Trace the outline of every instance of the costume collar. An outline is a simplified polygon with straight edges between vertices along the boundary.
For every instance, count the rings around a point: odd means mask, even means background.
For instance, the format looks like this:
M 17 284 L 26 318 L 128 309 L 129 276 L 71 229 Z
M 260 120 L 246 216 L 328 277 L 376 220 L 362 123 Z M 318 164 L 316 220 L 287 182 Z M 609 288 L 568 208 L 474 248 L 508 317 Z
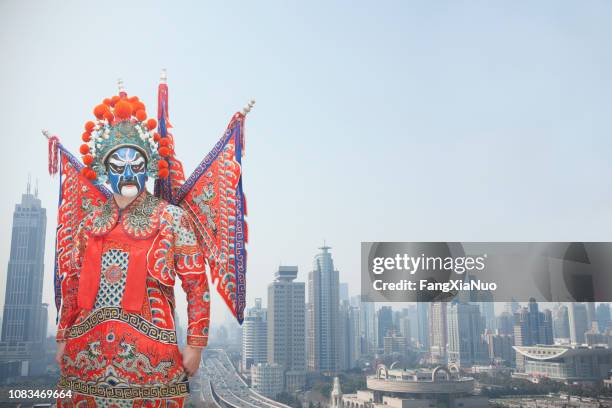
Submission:
M 137 239 L 148 239 L 158 231 L 160 220 L 160 211 L 163 201 L 144 190 L 124 209 L 119 208 L 113 196 L 111 196 L 101 208 L 95 211 L 92 222 L 92 235 L 97 236 L 103 236 L 108 234 L 119 221 L 125 233 L 132 238 Z

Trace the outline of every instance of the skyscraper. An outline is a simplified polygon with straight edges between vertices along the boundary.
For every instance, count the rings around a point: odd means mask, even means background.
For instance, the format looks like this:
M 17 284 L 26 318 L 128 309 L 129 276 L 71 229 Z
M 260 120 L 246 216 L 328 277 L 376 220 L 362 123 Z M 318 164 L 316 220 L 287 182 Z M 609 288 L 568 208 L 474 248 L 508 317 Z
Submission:
M 417 316 L 418 338 L 418 344 L 421 349 L 428 350 L 429 348 L 429 304 L 424 302 L 417 302 Z
M 514 336 L 507 334 L 495 334 L 490 332 L 485 335 L 485 338 L 488 349 L 488 356 L 489 360 L 495 363 L 500 363 L 504 365 L 511 366 L 515 364 L 515 352 L 512 346 L 514 345 Z
M 339 310 L 339 273 L 334 267 L 332 256 L 329 251 L 330 247 L 323 246 L 320 253 L 315 256 L 313 269 L 309 274 L 308 282 L 307 333 L 307 366 L 309 370 L 330 373 L 338 371 L 339 363 L 338 347 L 339 343 L 339 326 L 338 322 Z
M 406 338 L 407 345 L 411 345 L 412 331 L 412 322 L 409 316 L 409 309 L 405 308 L 400 312 L 396 328 L 402 336 Z
M 350 363 L 351 361 L 350 367 L 352 368 L 356 366 L 358 361 L 361 357 L 362 353 L 362 341 L 361 334 L 362 332 L 361 327 L 360 308 L 356 306 L 351 306 L 349 310 L 349 329 Z
M 21 341 L 42 342 L 46 335 L 46 312 L 43 308 L 42 301 L 42 293 L 44 262 L 44 254 L 46 223 L 46 212 L 37 196 L 31 194 L 29 182 L 26 194 L 22 195 L 21 203 L 16 205 L 13 217 L 13 221 L 10 256 L 8 265 L 2 331 L 2 341 Z
M 361 301 L 359 306 L 360 328 L 362 344 L 361 350 L 363 354 L 370 354 L 374 352 L 377 344 L 377 339 L 375 321 L 375 306 L 373 302 L 365 301 Z
M 262 306 L 261 298 L 256 298 L 254 307 L 248 309 L 242 326 L 242 362 L 241 367 L 244 372 L 249 372 L 252 365 L 260 363 L 265 363 L 267 360 L 267 327 L 266 314 L 265 310 Z
M 349 284 L 345 282 L 340 282 L 339 285 L 339 301 L 340 303 L 344 301 L 349 301 Z
M 295 391 L 303 387 L 305 379 L 306 363 L 305 332 L 305 282 L 293 282 L 297 278 L 298 270 L 297 266 L 279 266 L 278 270 L 275 275 L 275 281 L 268 286 L 268 306 L 267 317 L 268 327 L 268 362 L 272 364 L 278 364 L 284 369 L 285 389 L 289 391 Z
M 585 304 L 587 311 L 587 331 L 591 330 L 593 323 L 597 321 L 595 303 L 593 302 L 586 302 L 583 304 Z
M 431 362 L 435 364 L 446 364 L 447 336 L 447 302 L 431 302 L 429 305 L 429 346 Z
M 22 195 L 21 202 L 14 208 L 10 256 L 8 265 L 4 311 L 2 323 L 2 344 L 0 351 L 1 373 L 10 377 L 17 372 L 28 375 L 37 372 L 40 361 L 38 354 L 42 349 L 42 345 L 46 337 L 47 325 L 47 308 L 42 302 L 42 296 L 46 223 L 46 212 L 37 196 L 37 191 L 32 195 L 30 183 L 28 182 L 27 192 Z M 11 356 L 12 350 L 19 348 L 20 357 Z M 13 369 L 7 368 L 8 363 Z
M 382 348 L 384 343 L 384 339 L 387 335 L 393 328 L 393 312 L 391 307 L 387 306 L 384 306 L 379 309 L 377 313 L 378 319 L 378 325 L 377 329 L 378 337 L 378 349 Z
M 409 321 L 410 339 L 411 345 L 418 343 L 418 335 L 419 331 L 418 324 L 419 324 L 418 319 L 418 310 L 416 304 L 412 304 L 407 306 L 404 310 L 406 310 L 405 316 Z
M 519 311 L 520 307 L 519 303 L 513 298 L 510 302 L 506 302 L 504 305 L 504 312 L 513 315 L 517 313 Z
M 611 318 L 610 309 L 610 305 L 607 303 L 599 303 L 596 310 L 596 316 L 598 324 L 599 329 L 601 333 L 606 333 L 606 332 L 610 326 Z
M 461 368 L 482 364 L 488 361 L 488 356 L 486 344 L 483 337 L 484 333 L 484 320 L 482 316 L 478 305 L 459 302 L 451 302 L 448 306 L 447 316 L 448 334 L 448 348 L 447 355 L 449 363 L 454 363 Z
M 514 315 L 507 312 L 504 312 L 496 318 L 497 322 L 496 321 L 497 330 L 498 334 L 503 335 L 508 335 L 513 336 L 514 332 Z
M 488 301 L 483 301 L 477 302 L 480 308 L 481 314 L 484 320 L 485 324 L 485 329 L 493 330 L 497 329 L 496 324 L 496 318 L 494 308 L 495 303 L 491 300 L 492 301 L 486 300 Z M 482 295 L 481 298 L 492 297 L 490 293 L 487 292 Z
M 588 313 L 587 308 L 584 303 L 572 303 L 574 302 L 568 304 L 568 317 L 570 333 L 570 340 L 572 344 L 582 344 L 586 341 L 584 335 L 588 329 L 589 331 L 588 322 Z
M 568 314 L 568 310 L 567 306 L 559 304 L 560 305 L 556 305 L 553 311 L 553 333 L 555 340 L 564 341 L 569 341 L 570 337 L 569 321 Z
M 359 307 L 351 305 L 347 300 L 341 302 L 339 313 L 339 324 L 340 328 L 339 343 L 339 368 L 342 370 L 348 370 L 356 366 L 357 361 L 361 354 L 361 335 L 360 324 Z
M 544 312 L 540 312 L 537 302 L 532 298 L 530 300 L 527 308 L 521 308 L 515 315 L 514 337 L 516 346 L 531 346 L 539 344 L 544 345 L 553 344 L 552 314 L 549 309 Z M 522 354 L 516 352 L 516 366 L 518 370 L 523 370 L 525 360 Z

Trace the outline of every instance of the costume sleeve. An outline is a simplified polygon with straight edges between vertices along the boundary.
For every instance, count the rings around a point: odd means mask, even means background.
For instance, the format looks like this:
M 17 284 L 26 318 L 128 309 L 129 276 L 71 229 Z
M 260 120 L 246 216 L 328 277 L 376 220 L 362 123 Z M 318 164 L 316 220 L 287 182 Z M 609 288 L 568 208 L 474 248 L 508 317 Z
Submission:
M 204 256 L 195 236 L 193 224 L 187 214 L 181 210 L 174 228 L 175 246 L 175 270 L 181 281 L 181 285 L 186 294 L 187 299 L 188 315 L 187 344 L 195 347 L 202 348 L 206 346 L 208 342 L 210 311 L 210 294 L 206 272 Z
M 62 305 L 60 311 L 60 315 L 56 337 L 56 341 L 60 342 L 66 340 L 66 332 L 72 325 L 76 319 L 79 313 L 79 309 L 77 303 L 78 284 L 83 255 L 86 242 L 89 220 L 89 217 L 82 221 L 77 229 L 74 240 L 74 245 L 72 249 L 71 260 L 68 268 L 63 277 L 61 284 Z

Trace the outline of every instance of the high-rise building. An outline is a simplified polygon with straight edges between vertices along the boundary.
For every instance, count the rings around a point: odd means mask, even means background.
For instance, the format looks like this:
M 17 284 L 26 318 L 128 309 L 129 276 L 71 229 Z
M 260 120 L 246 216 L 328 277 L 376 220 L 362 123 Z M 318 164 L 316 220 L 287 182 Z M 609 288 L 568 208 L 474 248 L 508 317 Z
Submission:
M 511 366 L 515 364 L 515 352 L 513 348 L 514 342 L 514 336 L 507 334 L 501 334 L 487 333 L 485 337 L 488 348 L 488 356 L 491 361 L 497 364 L 501 364 Z
M 586 341 L 584 335 L 589 329 L 588 322 L 588 316 L 587 307 L 582 303 L 568 303 L 568 316 L 570 335 L 570 340 L 572 344 L 582 344 Z
M 27 193 L 22 195 L 21 203 L 16 205 L 13 215 L 13 221 L 10 256 L 8 265 L 2 331 L 2 341 L 33 342 L 42 342 L 46 335 L 46 311 L 42 303 L 42 293 L 44 266 L 44 258 L 46 223 L 46 209 L 42 208 L 40 199 L 35 195 L 31 194 L 29 183 Z
M 504 312 L 509 314 L 514 315 L 520 310 L 520 304 L 514 299 L 513 298 L 510 302 L 506 302 L 504 306 Z
M 611 321 L 610 306 L 608 303 L 599 303 L 596 310 L 596 316 L 600 332 L 605 333 L 607 332 L 608 328 L 612 328 L 610 326 Z
M 529 302 L 528 307 L 522 308 L 515 314 L 514 339 L 516 346 L 530 346 L 539 344 L 544 345 L 553 344 L 552 314 L 548 309 L 544 312 L 540 312 L 537 302 L 532 298 Z M 525 360 L 522 354 L 516 353 L 516 366 L 518 370 L 523 370 Z
M 350 351 L 351 346 L 350 343 L 350 329 L 349 316 L 350 304 L 346 301 L 340 301 L 338 321 L 339 325 L 339 334 L 338 339 L 339 343 L 338 348 L 338 360 L 339 370 L 344 371 L 349 369 L 351 364 Z
M 339 302 L 348 301 L 349 301 L 349 284 L 345 282 L 340 282 L 339 285 Z
M 357 363 L 361 357 L 362 353 L 362 347 L 360 310 L 359 307 L 354 306 L 350 306 L 348 316 L 349 334 L 349 350 L 350 368 L 357 366 Z
M 595 303 L 593 302 L 585 302 L 585 304 L 587 312 L 587 331 L 591 330 L 593 323 L 597 321 Z
M 408 314 L 408 309 L 403 309 L 399 316 L 398 321 L 396 327 L 398 332 L 406 339 L 407 345 L 411 345 L 412 331 L 412 322 Z
M 375 322 L 375 303 L 361 300 L 359 308 L 360 320 L 361 344 L 362 344 L 361 353 L 367 355 L 374 353 L 376 349 L 377 340 L 377 336 Z
M 387 334 L 384 339 L 383 348 L 383 354 L 388 355 L 397 354 L 402 356 L 406 355 L 408 348 L 408 339 L 399 332 L 398 330 L 392 329 Z
M 409 330 L 410 336 L 409 340 L 411 345 L 418 343 L 418 334 L 419 330 L 418 325 L 418 312 L 416 303 L 408 306 L 403 310 L 405 311 L 404 315 L 407 320 L 408 318 L 409 324 Z
M 332 256 L 329 251 L 330 247 L 323 246 L 320 253 L 315 256 L 313 269 L 309 274 L 308 282 L 307 331 L 307 366 L 309 370 L 326 373 L 333 373 L 338 371 L 339 363 L 339 355 L 338 351 L 339 341 L 339 324 L 338 320 L 339 314 L 339 273 L 334 267 Z
M 455 363 L 459 368 L 469 367 L 482 364 L 488 362 L 487 348 L 483 338 L 484 332 L 484 320 L 481 315 L 478 305 L 460 302 L 451 302 L 448 306 L 447 311 L 448 343 L 447 356 L 449 363 Z
M 418 345 L 420 349 L 429 350 L 429 304 L 424 302 L 417 302 L 417 319 Z
M 566 305 L 559 304 L 554 307 L 553 311 L 553 336 L 555 340 L 561 342 L 559 343 L 569 342 L 570 336 L 569 322 L 568 313 L 568 309 Z
M 604 334 L 599 331 L 597 322 L 594 322 L 593 328 L 585 333 L 585 344 L 588 346 L 601 346 L 605 347 L 612 348 L 612 335 Z
M 29 181 L 27 191 L 22 195 L 21 202 L 14 207 L 10 255 L 8 264 L 4 310 L 2 322 L 2 332 L 0 350 L 0 377 L 8 377 L 37 374 L 44 372 L 44 360 L 41 355 L 47 330 L 47 305 L 42 303 L 42 296 L 46 223 L 46 212 L 37 196 L 37 191 L 32 195 Z
M 275 398 L 278 394 L 282 393 L 284 388 L 283 383 L 283 368 L 280 364 L 260 363 L 251 366 L 251 386 L 253 390 L 269 398 Z
M 494 308 L 494 301 L 482 301 L 478 302 L 478 306 L 479 306 L 482 316 L 484 320 L 485 329 L 494 330 L 496 329 L 496 318 Z M 493 296 L 488 292 L 480 296 L 482 298 L 489 297 Z
M 268 338 L 268 362 L 280 365 L 284 371 L 285 381 L 285 389 L 289 391 L 296 391 L 304 386 L 306 366 L 305 319 L 305 282 L 295 282 L 298 272 L 297 266 L 280 266 L 275 275 L 275 281 L 268 286 L 267 334 Z
M 256 298 L 254 307 L 248 309 L 242 326 L 242 356 L 241 369 L 246 372 L 250 372 L 250 367 L 254 364 L 263 363 L 267 362 L 267 327 L 266 314 L 265 310 L 262 306 L 261 298 Z
M 513 335 L 514 331 L 514 315 L 504 311 L 502 314 L 497 317 L 497 321 L 496 325 L 498 334 L 503 335 Z
M 384 306 L 379 309 L 377 313 L 378 319 L 377 318 L 378 324 L 377 330 L 378 336 L 378 346 L 379 350 L 383 345 L 385 336 L 393 329 L 393 312 L 391 307 L 387 306 Z
M 342 301 L 340 306 L 339 313 L 340 334 L 339 337 L 339 366 L 340 370 L 348 370 L 356 366 L 356 364 L 361 354 L 361 334 L 360 325 L 359 308 L 351 305 L 348 301 Z
M 446 364 L 447 336 L 447 302 L 431 302 L 429 305 L 429 348 L 431 362 L 435 364 Z
M 554 344 L 553 325 L 553 319 L 551 310 L 547 309 L 543 311 L 545 312 L 540 312 L 541 322 L 540 320 L 539 339 L 539 343 L 548 345 L 549 344 Z

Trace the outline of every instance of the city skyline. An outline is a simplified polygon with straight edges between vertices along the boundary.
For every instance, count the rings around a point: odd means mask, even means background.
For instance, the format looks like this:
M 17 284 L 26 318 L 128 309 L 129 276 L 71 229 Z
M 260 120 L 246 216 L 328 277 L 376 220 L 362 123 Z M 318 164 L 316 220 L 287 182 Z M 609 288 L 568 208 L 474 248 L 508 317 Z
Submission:
M 4 177 L 0 222 L 3 231 L 9 231 L 13 204 L 19 199 L 27 178 L 19 173 L 25 166 L 40 182 L 39 196 L 48 209 L 47 248 L 43 300 L 53 305 L 52 260 L 58 181 L 47 177 L 47 145 L 39 130 L 47 127 L 70 151 L 77 152 L 84 122 L 91 117 L 91 107 L 116 92 L 116 80 L 123 77 L 128 93 L 138 96 L 154 111 L 159 70 L 167 67 L 171 116 L 178 153 L 188 174 L 221 135 L 232 114 L 253 97 L 258 103 L 247 119 L 244 183 L 249 209 L 247 300 L 265 296 L 265 283 L 279 264 L 294 264 L 306 272 L 311 262 L 311 251 L 326 239 L 334 249 L 341 282 L 352 282 L 359 272 L 360 241 L 606 241 L 612 226 L 612 189 L 606 188 L 612 150 L 609 96 L 612 92 L 612 53 L 606 40 L 611 35 L 612 4 L 582 5 L 549 1 L 481 4 L 391 2 L 384 5 L 358 2 L 349 7 L 342 3 L 200 4 L 167 5 L 153 2 L 146 9 L 134 4 L 112 3 L 94 13 L 83 3 L 8 2 L 0 4 L 0 44 L 9 63 L 0 67 L 0 85 L 8 97 L 0 100 L 6 156 L 0 164 Z M 123 44 L 127 38 L 138 39 L 138 50 L 120 45 L 107 49 L 107 57 L 92 62 L 87 58 L 106 44 Z M 0 282 L 5 282 L 10 236 L 0 236 Z M 223 303 L 213 296 L 212 325 L 219 324 L 228 316 Z M 134 22 L 147 21 L 147 30 Z M 239 51 L 241 64 L 232 64 Z M 179 296 L 178 310 L 186 308 Z M 49 309 L 50 322 L 56 311 Z

